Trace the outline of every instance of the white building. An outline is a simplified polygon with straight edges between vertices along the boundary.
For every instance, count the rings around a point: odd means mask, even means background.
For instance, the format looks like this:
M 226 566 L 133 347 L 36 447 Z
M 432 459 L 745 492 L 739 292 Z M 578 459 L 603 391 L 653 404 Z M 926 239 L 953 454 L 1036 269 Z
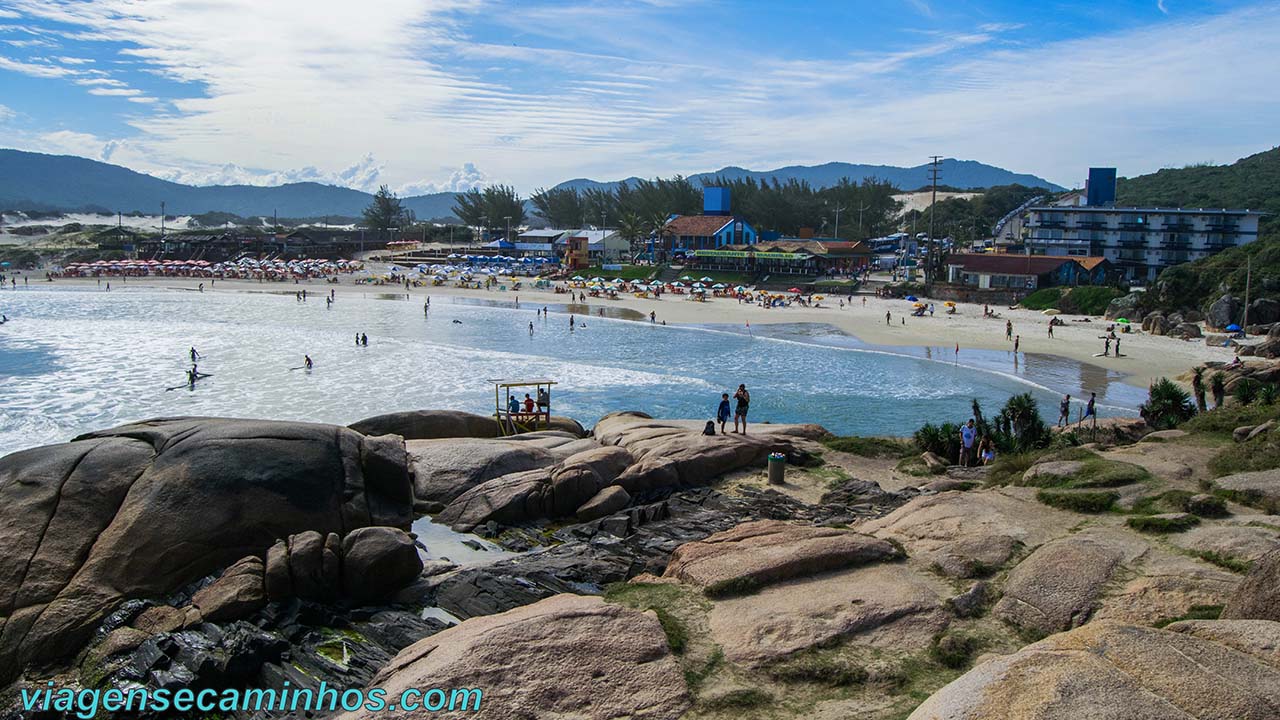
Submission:
M 1043 205 L 1028 208 L 1022 236 L 1028 251 L 1036 255 L 1105 257 L 1129 281 L 1152 282 L 1164 268 L 1209 256 L 1221 250 L 1246 244 L 1257 239 L 1261 212 L 1252 210 L 1118 207 L 1110 206 L 1070 206 Z
M 591 262 L 616 263 L 624 262 L 630 254 L 630 243 L 617 232 L 613 230 L 583 229 L 579 230 L 561 231 L 562 235 L 555 240 L 556 247 L 562 254 L 570 238 L 586 238 L 588 242 L 588 254 Z

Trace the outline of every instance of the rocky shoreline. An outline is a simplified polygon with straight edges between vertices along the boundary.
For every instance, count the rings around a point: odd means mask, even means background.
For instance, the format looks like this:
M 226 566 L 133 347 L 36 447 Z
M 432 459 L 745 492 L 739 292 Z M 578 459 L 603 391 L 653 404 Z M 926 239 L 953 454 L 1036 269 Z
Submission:
M 1173 431 L 1040 457 L 1014 483 L 989 483 L 985 469 L 944 468 L 888 489 L 856 475 L 874 461 L 833 450 L 820 426 L 755 426 L 751 435 L 703 436 L 700 424 L 615 412 L 589 430 L 561 418 L 547 431 L 500 439 L 490 419 L 456 412 L 424 411 L 371 418 L 348 427 L 218 418 L 170 418 L 139 422 L 0 459 L 0 673 L 7 684 L 0 717 L 69 717 L 62 712 L 23 713 L 16 699 L 21 688 L 185 688 L 444 687 L 483 687 L 484 709 L 446 717 L 539 718 L 904 717 L 939 718 L 1162 717 L 1277 717 L 1280 706 L 1280 519 L 1267 497 L 1280 498 L 1276 476 L 1223 479 L 1219 500 L 1159 514 L 1158 504 L 1215 487 L 1193 437 Z M 455 563 L 409 530 L 423 512 L 437 524 L 487 538 L 515 555 L 487 563 Z M 1126 516 L 1083 513 L 1045 503 L 1043 492 L 1087 493 L 1100 475 L 1128 513 L 1167 519 L 1182 530 L 1152 534 Z M 767 485 L 762 466 L 771 452 L 786 455 L 791 472 L 785 485 Z M 1174 658 L 1211 658 L 1219 675 L 1209 684 L 1203 671 Z M 217 717 L 264 720 L 289 714 L 228 711 Z M 356 713 L 343 718 L 410 717 L 406 712 Z

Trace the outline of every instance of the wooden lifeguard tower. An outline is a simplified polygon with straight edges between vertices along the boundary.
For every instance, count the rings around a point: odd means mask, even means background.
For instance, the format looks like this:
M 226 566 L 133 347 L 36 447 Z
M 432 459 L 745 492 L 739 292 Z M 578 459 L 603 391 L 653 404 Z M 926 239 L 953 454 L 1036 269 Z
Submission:
M 544 379 L 513 381 L 490 379 L 495 389 L 495 408 L 494 415 L 499 427 L 500 436 L 504 437 L 529 432 L 548 429 L 550 425 L 551 409 L 551 387 L 557 384 L 555 381 Z M 528 394 L 536 402 L 532 413 L 525 408 L 521 395 Z M 512 402 L 514 398 L 519 409 L 513 409 Z M 533 393 L 529 392 L 524 388 L 533 388 Z

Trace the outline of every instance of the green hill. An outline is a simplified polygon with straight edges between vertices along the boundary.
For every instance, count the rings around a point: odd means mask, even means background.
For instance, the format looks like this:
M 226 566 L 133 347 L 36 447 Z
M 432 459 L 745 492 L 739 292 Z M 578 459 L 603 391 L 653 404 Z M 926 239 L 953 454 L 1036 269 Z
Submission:
M 1224 251 L 1213 256 L 1167 269 L 1159 277 L 1143 303 L 1149 309 L 1203 308 L 1226 291 L 1239 295 L 1244 294 L 1247 260 L 1252 259 L 1253 272 L 1251 297 L 1280 297 L 1280 148 L 1274 148 L 1222 166 L 1199 166 L 1162 170 L 1152 174 L 1118 180 L 1117 205 L 1205 208 L 1249 208 L 1269 213 L 1261 220 L 1259 240 L 1246 246 Z

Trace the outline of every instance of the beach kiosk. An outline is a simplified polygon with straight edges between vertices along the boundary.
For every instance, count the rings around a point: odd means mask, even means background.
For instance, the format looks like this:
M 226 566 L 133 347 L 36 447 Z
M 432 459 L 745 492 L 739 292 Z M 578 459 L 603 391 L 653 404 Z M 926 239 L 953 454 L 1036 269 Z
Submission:
M 538 430 L 545 430 L 550 427 L 551 407 L 551 388 L 558 383 L 545 379 L 519 381 L 497 380 L 489 380 L 495 387 L 495 407 L 494 416 L 498 424 L 501 437 L 505 437 Z M 535 402 L 531 413 L 523 401 L 526 394 Z

